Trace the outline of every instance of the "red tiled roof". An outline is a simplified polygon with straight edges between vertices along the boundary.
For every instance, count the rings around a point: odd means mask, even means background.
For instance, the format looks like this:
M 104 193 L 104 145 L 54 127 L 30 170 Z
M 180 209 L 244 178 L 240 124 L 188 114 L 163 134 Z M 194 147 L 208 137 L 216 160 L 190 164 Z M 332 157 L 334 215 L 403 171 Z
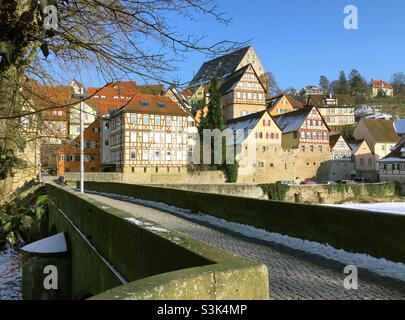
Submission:
M 157 95 L 153 95 L 143 94 L 138 93 L 126 106 L 122 108 L 122 111 L 127 112 L 133 112 L 153 114 L 165 114 L 177 116 L 191 116 L 181 108 L 174 102 L 170 98 L 162 96 Z M 147 106 L 145 106 L 141 103 L 145 101 L 149 102 Z M 165 105 L 162 107 L 158 104 Z
M 393 86 L 389 83 L 386 82 L 382 80 L 373 80 L 372 83 L 372 87 L 375 88 L 382 88 L 393 89 Z

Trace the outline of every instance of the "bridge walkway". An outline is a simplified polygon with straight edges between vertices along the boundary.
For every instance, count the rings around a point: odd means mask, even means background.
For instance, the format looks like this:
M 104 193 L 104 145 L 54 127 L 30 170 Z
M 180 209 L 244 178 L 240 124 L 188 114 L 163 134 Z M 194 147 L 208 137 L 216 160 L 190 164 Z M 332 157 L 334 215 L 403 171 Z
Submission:
M 192 218 L 192 215 L 186 217 L 167 212 L 161 209 L 137 204 L 135 198 L 134 200 L 114 195 L 87 194 L 88 196 L 109 206 L 132 213 L 134 217 L 148 219 L 169 230 L 180 232 L 188 236 L 235 254 L 258 261 L 267 265 L 269 272 L 270 298 L 277 300 L 281 299 L 308 300 L 323 299 L 332 300 L 405 299 L 405 285 L 400 281 L 385 277 L 379 276 L 366 270 L 359 270 L 359 290 L 344 290 L 343 281 L 346 276 L 343 271 L 344 265 L 337 262 L 270 242 L 244 236 L 236 232 L 198 221 Z

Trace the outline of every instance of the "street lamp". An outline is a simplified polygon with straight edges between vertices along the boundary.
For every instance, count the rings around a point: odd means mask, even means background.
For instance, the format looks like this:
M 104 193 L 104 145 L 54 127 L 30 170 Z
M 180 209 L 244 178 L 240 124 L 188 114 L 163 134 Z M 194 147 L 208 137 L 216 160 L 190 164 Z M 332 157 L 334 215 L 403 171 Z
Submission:
M 80 94 L 73 94 L 72 97 L 74 99 L 80 100 L 80 193 L 84 194 L 84 130 L 83 111 L 84 104 L 83 100 L 88 98 L 92 95 L 84 94 L 84 89 L 82 86 L 80 89 Z

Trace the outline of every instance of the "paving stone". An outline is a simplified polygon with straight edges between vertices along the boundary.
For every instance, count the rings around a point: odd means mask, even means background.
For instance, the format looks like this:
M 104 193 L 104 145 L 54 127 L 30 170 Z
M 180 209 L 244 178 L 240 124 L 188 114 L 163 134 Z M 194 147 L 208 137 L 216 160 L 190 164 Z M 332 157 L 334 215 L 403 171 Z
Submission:
M 275 299 L 318 300 L 322 299 L 333 300 L 362 300 L 405 299 L 405 288 L 403 283 L 375 275 L 367 276 L 359 271 L 360 277 L 359 290 L 344 290 L 343 281 L 346 276 L 343 272 L 343 267 L 332 261 L 327 264 L 324 263 L 323 258 L 317 259 L 313 255 L 302 252 L 298 255 L 282 248 L 278 245 L 270 242 L 258 242 L 253 239 L 249 239 L 237 234 L 233 234 L 204 225 L 197 221 L 191 221 L 164 211 L 143 206 L 128 201 L 118 200 L 114 197 L 107 197 L 89 194 L 89 196 L 108 205 L 131 213 L 136 217 L 151 220 L 170 230 L 179 232 L 201 241 L 241 256 L 258 261 L 267 265 L 269 272 L 270 298 Z

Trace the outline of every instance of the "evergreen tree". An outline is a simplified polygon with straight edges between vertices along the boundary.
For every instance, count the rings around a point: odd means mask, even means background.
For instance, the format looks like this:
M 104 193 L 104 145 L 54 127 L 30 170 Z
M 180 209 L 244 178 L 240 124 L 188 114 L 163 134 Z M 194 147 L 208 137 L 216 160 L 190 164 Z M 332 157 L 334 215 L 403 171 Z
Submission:
M 320 89 L 324 91 L 326 93 L 328 92 L 330 83 L 327 77 L 323 75 L 320 78 L 319 85 Z
M 334 93 L 337 94 L 348 94 L 349 92 L 349 85 L 347 80 L 346 75 L 344 71 L 341 71 L 339 77 L 339 78 L 336 83 L 334 89 Z
M 221 97 L 218 86 L 218 81 L 215 77 L 210 83 L 209 94 L 209 98 L 207 120 L 207 129 L 215 130 L 216 129 L 223 130 L 224 126 L 223 115 L 221 105 L 220 103 Z
M 355 96 L 356 95 L 366 95 L 368 91 L 368 85 L 366 81 L 356 69 L 353 69 L 350 74 L 349 77 L 349 81 L 350 93 Z

